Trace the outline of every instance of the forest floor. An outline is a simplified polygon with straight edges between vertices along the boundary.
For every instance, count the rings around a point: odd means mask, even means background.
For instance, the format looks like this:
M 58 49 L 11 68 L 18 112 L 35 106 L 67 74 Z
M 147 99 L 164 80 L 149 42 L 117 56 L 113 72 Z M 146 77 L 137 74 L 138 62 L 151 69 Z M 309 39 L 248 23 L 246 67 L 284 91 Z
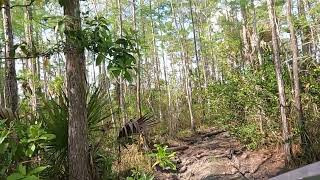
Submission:
M 266 179 L 275 176 L 284 171 L 284 167 L 283 154 L 279 152 L 276 148 L 272 149 L 265 149 L 253 151 L 248 150 L 241 145 L 239 141 L 238 141 L 227 132 L 210 129 L 212 130 L 186 138 L 180 138 L 180 139 L 169 143 L 169 147 L 177 152 L 177 172 L 163 171 L 156 171 L 156 179 L 165 180 L 169 179 L 194 180 L 237 179 Z

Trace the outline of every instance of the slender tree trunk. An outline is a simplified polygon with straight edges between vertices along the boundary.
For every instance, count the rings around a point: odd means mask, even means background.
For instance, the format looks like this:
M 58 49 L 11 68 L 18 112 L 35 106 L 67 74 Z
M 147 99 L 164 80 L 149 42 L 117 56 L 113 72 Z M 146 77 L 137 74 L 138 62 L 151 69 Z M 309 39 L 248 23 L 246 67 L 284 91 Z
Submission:
M 317 63 L 320 63 L 320 57 L 319 57 L 316 55 L 319 54 L 319 56 L 320 56 L 319 47 L 318 49 L 319 44 L 319 40 L 317 40 L 317 36 L 319 29 L 315 26 L 310 26 L 310 31 L 312 46 L 313 52 L 313 56 Z M 315 15 L 314 15 L 310 13 L 311 9 L 311 5 L 310 1 L 306 0 L 304 0 L 304 2 L 306 5 L 306 10 L 307 14 L 311 20 L 312 23 L 316 23 L 316 20 Z
M 286 161 L 289 162 L 292 160 L 291 149 L 291 144 L 289 138 L 289 130 L 286 112 L 286 102 L 284 84 L 281 71 L 281 65 L 280 54 L 277 29 L 276 24 L 276 16 L 274 8 L 274 1 L 272 0 L 267 0 L 270 25 L 272 32 L 272 39 L 273 55 L 275 66 L 276 76 L 278 87 L 279 96 L 280 110 L 281 115 L 283 136 L 284 146 L 284 152 L 286 157 Z
M 117 85 L 118 87 L 118 93 L 119 105 L 120 113 L 119 111 L 120 116 L 119 116 L 123 123 L 124 124 L 126 123 L 125 108 L 124 90 L 124 85 L 123 78 L 120 76 L 118 79 Z M 122 11 L 121 0 L 117 0 L 118 11 L 119 25 L 119 35 L 121 39 L 123 36 L 123 22 Z
M 253 46 L 255 49 L 256 50 L 259 63 L 259 66 L 262 66 L 263 64 L 263 60 L 261 51 L 260 42 L 260 37 L 258 36 L 257 27 L 256 13 L 256 9 L 254 4 L 254 0 L 251 0 L 251 7 L 253 11 L 253 42 L 254 40 Z
M 160 65 L 158 53 L 156 42 L 156 40 L 155 35 L 156 37 L 155 30 L 155 26 L 153 20 L 152 13 L 151 15 L 151 24 L 153 47 L 154 58 L 155 68 L 156 84 L 159 95 L 158 94 L 158 99 L 159 117 L 160 121 L 162 121 L 163 117 L 161 105 L 160 101 L 161 99 L 161 93 L 160 78 L 160 74 L 161 72 L 159 66 L 160 68 Z M 149 7 L 152 12 L 152 4 L 150 0 L 149 5 Z
M 170 89 L 167 77 L 167 69 L 168 69 L 166 65 L 166 61 L 164 51 L 164 49 L 162 49 L 162 61 L 163 65 L 164 79 L 167 92 L 168 102 L 168 109 L 167 118 L 166 118 L 169 123 L 169 127 L 170 125 L 172 120 L 171 115 L 172 115 L 172 111 L 171 94 Z M 164 41 L 161 41 L 162 47 L 164 47 L 163 42 Z M 162 35 L 163 34 L 159 35 L 162 36 Z
M 136 86 L 136 108 L 138 113 L 140 117 L 142 116 L 141 105 L 141 77 L 140 73 L 141 69 L 141 65 L 142 57 L 141 59 L 140 47 L 139 49 L 137 42 L 136 45 L 138 49 L 137 70 L 138 69 L 136 73 L 136 77 L 137 81 Z M 132 0 L 133 12 L 133 28 L 135 32 L 135 33 L 138 33 L 137 29 L 136 14 L 136 0 Z M 136 35 L 136 40 L 138 36 L 137 34 Z
M 306 24 L 307 25 L 302 25 L 300 31 L 301 29 L 301 34 L 302 50 L 305 56 L 312 56 L 312 50 L 311 43 L 312 45 L 311 38 L 311 30 L 306 17 L 305 9 L 305 5 L 303 1 L 304 0 L 297 0 L 298 6 L 298 12 L 299 16 Z
M 186 99 L 188 104 L 188 108 L 190 117 L 190 125 L 192 130 L 195 131 L 195 127 L 193 114 L 192 107 L 192 89 L 191 82 L 189 78 L 189 69 L 187 61 L 187 54 L 183 54 L 186 52 L 184 48 L 183 41 L 183 39 L 179 33 L 178 35 L 179 43 L 181 48 L 180 55 L 183 65 L 182 64 L 184 78 L 185 80 L 184 86 L 186 93 Z M 172 15 L 175 23 L 175 27 L 178 31 L 179 28 L 177 19 L 175 12 L 174 6 L 172 0 L 171 1 L 171 7 Z
M 184 67 L 183 65 L 186 82 L 185 86 L 187 94 L 188 110 L 189 108 L 190 122 L 191 130 L 195 132 L 196 130 L 193 113 L 192 108 L 192 82 L 190 78 L 190 74 L 192 74 L 192 64 L 190 64 L 190 62 L 188 54 L 188 50 L 185 50 L 185 55 L 184 53 L 182 57 L 184 61 Z M 182 41 L 181 46 L 184 47 L 184 44 L 187 44 L 187 38 L 188 37 L 184 36 Z M 185 29 L 183 25 L 182 23 L 182 29 Z M 183 49 L 185 48 L 181 48 Z
M 242 36 L 244 48 L 244 52 L 243 52 L 245 60 L 245 61 L 250 62 L 250 63 L 252 67 L 254 66 L 252 60 L 250 52 L 250 46 L 248 40 L 249 36 L 248 31 L 247 14 L 246 5 L 241 3 L 240 2 L 241 15 L 243 19 L 242 32 Z
M 299 126 L 300 131 L 301 129 L 300 139 L 301 137 L 301 146 L 305 153 L 308 148 L 307 139 L 306 135 L 305 122 L 303 115 L 302 104 L 301 106 L 300 89 L 299 68 L 299 64 L 298 59 L 299 55 L 298 54 L 298 48 L 296 34 L 292 19 L 291 6 L 291 0 L 287 0 L 287 20 L 289 25 L 291 41 L 291 48 L 293 56 L 293 60 L 292 69 L 293 73 L 294 89 L 294 100 L 295 108 L 297 115 L 296 120 L 297 118 L 297 123 Z
M 8 0 L 4 0 L 3 3 L 2 7 L 3 27 L 5 42 L 5 78 L 5 104 L 7 108 L 11 108 L 13 112 L 17 111 L 18 105 L 18 90 L 16 77 L 15 60 L 13 59 L 15 55 L 15 50 L 13 46 L 13 36 L 12 21 L 11 16 L 10 1 Z
M 26 41 L 28 48 L 29 51 L 31 51 L 30 55 L 33 56 L 34 56 L 35 48 L 33 41 L 34 41 L 33 35 L 32 14 L 32 7 L 30 6 L 26 6 L 25 9 L 25 21 L 26 19 L 25 27 L 25 31 Z M 37 89 L 36 85 L 37 77 L 37 63 L 36 58 L 31 58 L 27 61 L 30 61 L 32 77 L 30 80 L 31 90 L 32 88 L 31 101 L 31 105 L 33 112 L 36 112 L 37 108 Z M 25 3 L 25 4 L 29 4 L 30 2 L 30 0 L 26 0 Z
M 0 74 L 1 81 L 0 82 L 1 86 L 0 87 L 0 103 L 1 107 L 6 107 L 5 96 L 5 82 L 3 81 L 5 78 L 5 72 L 1 71 Z M 5 63 L 5 60 L 1 59 L 0 62 L 0 68 L 2 69 L 6 68 L 2 65 Z
M 93 78 L 92 76 L 93 81 L 94 82 L 92 82 L 95 87 L 96 85 L 96 76 L 97 78 L 95 67 L 95 56 L 92 52 L 92 74 Z
M 49 80 L 48 75 L 48 69 L 50 58 L 48 57 L 44 57 L 43 62 L 43 70 L 44 86 L 44 94 L 46 99 L 48 96 L 48 84 Z
M 199 57 L 198 53 L 197 40 L 196 35 L 195 24 L 193 12 L 193 5 L 192 0 L 189 0 L 189 4 L 190 12 L 191 20 L 193 35 L 193 39 L 194 49 L 196 61 L 197 67 L 197 76 L 199 82 L 200 80 L 200 74 L 199 70 L 200 72 Z
M 80 7 L 79 0 L 69 0 L 65 2 L 64 11 L 64 15 L 72 19 L 72 21 L 66 21 L 66 48 L 65 52 L 66 62 L 67 88 L 69 103 L 69 112 L 68 145 L 69 174 L 69 180 L 89 180 L 91 179 L 89 171 L 89 157 L 88 140 L 87 119 L 86 96 L 87 86 L 85 73 L 86 73 L 84 49 L 74 38 L 74 34 L 81 30 Z

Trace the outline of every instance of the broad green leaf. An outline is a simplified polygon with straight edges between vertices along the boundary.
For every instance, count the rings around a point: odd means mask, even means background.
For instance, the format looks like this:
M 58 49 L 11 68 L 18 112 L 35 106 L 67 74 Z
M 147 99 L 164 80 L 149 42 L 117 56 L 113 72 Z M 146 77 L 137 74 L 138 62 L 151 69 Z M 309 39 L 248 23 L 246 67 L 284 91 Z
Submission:
M 7 177 L 7 180 L 20 180 L 24 178 L 25 176 L 19 173 L 15 173 L 11 174 L 11 175 Z
M 0 146 L 0 154 L 2 154 L 8 149 L 9 143 L 1 143 Z
M 25 166 L 21 164 L 19 164 L 18 167 L 18 172 L 22 175 L 26 175 L 26 166 Z
M 102 54 L 104 53 L 99 53 L 96 59 L 96 66 L 100 65 L 105 58 L 106 57 Z
M 57 25 L 55 27 L 55 33 L 61 32 L 62 34 L 64 32 L 65 28 L 65 22 L 63 20 L 59 20 L 57 23 Z
M 28 176 L 23 179 L 24 180 L 39 180 L 39 178 L 34 175 L 30 175 L 32 176 Z
M 31 151 L 34 152 L 35 148 L 36 148 L 35 144 L 31 144 L 31 146 L 29 145 Z
M 43 135 L 42 135 L 38 138 L 40 139 L 47 140 L 51 140 L 56 138 L 57 137 L 53 134 L 45 134 Z
M 132 82 L 132 80 L 133 80 L 131 75 L 128 71 L 124 71 L 124 77 L 127 81 Z
M 33 152 L 29 147 L 25 152 L 26 156 L 31 157 L 33 153 Z
M 5 140 L 10 133 L 10 131 L 9 130 L 5 130 L 1 132 L 0 137 L 0 144 Z
M 47 166 L 41 166 L 34 169 L 29 172 L 28 175 L 34 175 L 38 174 L 47 168 L 50 167 L 49 165 Z
M 121 38 L 117 40 L 116 43 L 120 45 L 122 45 L 126 48 L 128 45 L 128 40 L 123 38 Z

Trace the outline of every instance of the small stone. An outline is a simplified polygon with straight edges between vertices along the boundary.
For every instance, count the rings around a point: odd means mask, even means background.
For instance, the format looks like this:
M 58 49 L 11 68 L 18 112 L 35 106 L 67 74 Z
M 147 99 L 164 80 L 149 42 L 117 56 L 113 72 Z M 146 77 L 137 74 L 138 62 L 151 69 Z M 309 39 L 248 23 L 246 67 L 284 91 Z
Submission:
M 183 173 L 186 172 L 187 168 L 188 167 L 184 166 L 179 170 L 179 173 Z

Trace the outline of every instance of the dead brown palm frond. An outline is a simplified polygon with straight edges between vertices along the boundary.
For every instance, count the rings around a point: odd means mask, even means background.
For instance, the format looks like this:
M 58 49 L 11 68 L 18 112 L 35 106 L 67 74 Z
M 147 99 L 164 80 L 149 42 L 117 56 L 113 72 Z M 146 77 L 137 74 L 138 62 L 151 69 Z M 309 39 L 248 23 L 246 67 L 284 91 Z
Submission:
M 140 134 L 144 135 L 147 130 L 154 126 L 157 122 L 153 117 L 152 119 L 152 115 L 148 114 L 145 115 L 137 119 L 131 120 L 125 124 L 124 124 L 120 130 L 118 137 L 118 141 L 120 141 L 122 139 L 128 139 L 131 137 L 129 136 Z M 123 142 L 122 145 L 124 145 Z

